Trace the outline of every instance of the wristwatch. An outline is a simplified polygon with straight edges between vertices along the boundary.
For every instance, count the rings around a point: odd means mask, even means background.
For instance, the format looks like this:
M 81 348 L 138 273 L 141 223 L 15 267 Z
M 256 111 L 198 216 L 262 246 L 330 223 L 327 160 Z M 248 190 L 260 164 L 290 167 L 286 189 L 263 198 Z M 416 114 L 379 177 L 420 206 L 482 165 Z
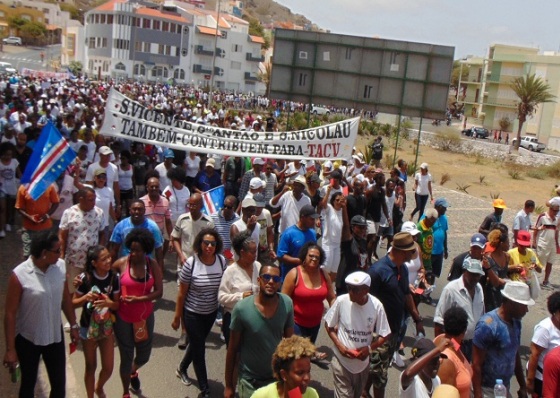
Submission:
M 423 322 L 423 318 L 421 316 L 416 320 L 414 320 L 414 323 L 417 324 Z
M 71 327 L 71 329 L 78 329 L 80 328 L 79 324 L 75 323 L 77 324 L 73 324 Z

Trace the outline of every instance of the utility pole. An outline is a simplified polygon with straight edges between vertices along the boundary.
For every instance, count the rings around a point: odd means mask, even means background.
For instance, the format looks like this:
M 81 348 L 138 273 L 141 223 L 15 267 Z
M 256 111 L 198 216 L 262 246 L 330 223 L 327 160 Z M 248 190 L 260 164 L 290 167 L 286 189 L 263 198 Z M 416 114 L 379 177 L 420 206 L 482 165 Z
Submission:
M 213 104 L 214 100 L 214 94 L 213 96 L 214 89 L 215 67 L 216 56 L 217 50 L 217 45 L 219 30 L 219 25 L 221 6 L 221 0 L 218 0 L 218 6 L 216 23 L 216 27 L 213 57 L 212 60 L 211 81 L 211 85 L 210 89 L 212 90 L 211 93 L 209 100 L 209 107 L 210 109 Z

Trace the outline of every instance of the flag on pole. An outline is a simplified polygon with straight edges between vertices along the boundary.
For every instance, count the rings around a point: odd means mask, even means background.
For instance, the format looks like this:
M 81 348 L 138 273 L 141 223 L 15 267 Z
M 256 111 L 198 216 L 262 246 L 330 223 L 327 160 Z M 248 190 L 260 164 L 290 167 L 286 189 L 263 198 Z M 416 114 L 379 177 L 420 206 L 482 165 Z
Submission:
M 210 215 L 222 209 L 224 201 L 225 195 L 225 189 L 223 185 L 220 186 L 203 193 L 202 192 L 203 203 L 204 207 L 202 211 L 205 214 Z
M 33 200 L 37 200 L 47 189 L 73 161 L 76 157 L 76 153 L 71 148 L 66 140 L 51 122 L 49 121 L 43 128 L 21 180 Z

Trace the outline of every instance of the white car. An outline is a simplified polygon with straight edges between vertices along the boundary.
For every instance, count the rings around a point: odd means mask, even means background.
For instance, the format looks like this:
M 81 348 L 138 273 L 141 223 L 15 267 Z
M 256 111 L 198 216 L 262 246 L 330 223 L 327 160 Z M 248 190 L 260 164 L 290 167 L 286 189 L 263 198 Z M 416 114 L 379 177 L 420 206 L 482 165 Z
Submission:
M 8 44 L 20 46 L 22 45 L 22 41 L 20 37 L 19 37 L 11 36 L 13 37 L 4 38 L 3 41 L 4 44 Z
M 10 63 L 6 62 L 0 62 L 0 73 L 16 73 L 16 69 Z
M 312 108 L 312 113 L 315 115 L 330 115 L 330 111 L 328 108 L 320 106 L 317 106 L 313 105 Z

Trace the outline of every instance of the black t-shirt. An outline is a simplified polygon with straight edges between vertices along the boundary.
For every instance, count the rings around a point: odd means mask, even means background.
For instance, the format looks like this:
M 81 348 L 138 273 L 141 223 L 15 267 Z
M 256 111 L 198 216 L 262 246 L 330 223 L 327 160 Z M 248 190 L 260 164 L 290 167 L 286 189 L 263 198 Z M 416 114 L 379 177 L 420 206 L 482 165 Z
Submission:
M 366 218 L 375 222 L 380 222 L 381 219 L 382 205 L 385 201 L 385 193 L 384 189 L 379 190 L 379 191 L 374 188 L 367 206 L 367 211 Z
M 93 286 L 97 286 L 102 294 L 106 294 L 112 299 L 114 293 L 118 293 L 120 290 L 120 277 L 119 273 L 113 273 L 113 271 L 109 271 L 105 278 L 100 279 L 94 271 L 90 278 L 87 278 L 85 273 L 80 274 L 80 277 L 83 283 L 75 290 L 81 297 L 92 290 Z M 89 327 L 91 316 L 93 312 L 93 309 L 89 310 L 87 308 L 87 301 L 82 308 L 82 313 L 80 319 L 80 327 Z
M 336 292 L 338 296 L 347 293 L 345 278 L 353 272 L 358 270 L 367 271 L 367 240 L 358 240 L 353 238 L 350 240 L 341 242 L 341 258 L 337 273 L 336 284 Z
M 468 255 L 470 258 L 470 254 L 468 250 L 467 252 L 462 253 L 455 257 L 453 260 L 451 268 L 447 278 L 448 281 L 451 281 L 457 279 L 462 276 L 463 270 L 463 263 L 465 259 Z
M 364 195 L 357 196 L 351 195 L 346 196 L 347 202 L 347 207 L 348 219 L 351 221 L 353 217 L 357 215 L 364 216 L 365 214 L 365 209 L 366 201 Z
M 19 164 L 19 167 L 22 173 L 24 173 L 28 162 L 33 152 L 34 151 L 30 148 L 26 146 L 22 153 L 21 153 L 16 149 L 14 152 L 15 157 Z
M 372 155 L 373 159 L 377 160 L 381 160 L 383 157 L 383 144 L 381 143 L 376 143 L 372 145 Z
M 317 189 L 315 195 L 311 196 L 311 194 L 307 191 L 309 190 L 304 190 L 304 194 L 310 198 L 311 204 L 314 208 L 317 208 L 318 204 L 321 202 L 322 198 L 321 198 L 319 193 L 319 189 Z
M 273 117 L 268 117 L 266 120 L 266 131 L 272 131 L 274 126 L 275 120 Z

